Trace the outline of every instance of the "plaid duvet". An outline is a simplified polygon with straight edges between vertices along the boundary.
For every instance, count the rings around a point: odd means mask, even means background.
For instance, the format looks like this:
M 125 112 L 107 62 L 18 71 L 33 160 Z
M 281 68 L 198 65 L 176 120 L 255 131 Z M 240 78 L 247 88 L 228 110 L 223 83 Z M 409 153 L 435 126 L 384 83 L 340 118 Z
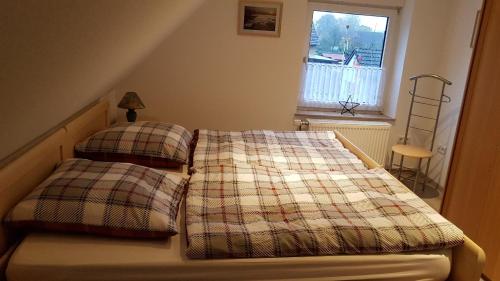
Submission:
M 240 258 L 351 254 L 396 253 L 452 247 L 463 243 L 463 233 L 385 171 L 381 169 L 358 171 L 295 171 L 240 164 L 213 166 L 200 169 L 191 178 L 186 200 L 186 219 L 188 242 L 187 255 L 192 258 Z
M 342 145 L 340 141 L 336 139 L 334 132 L 328 131 L 273 131 L 259 130 L 236 132 L 230 132 L 210 130 L 200 130 L 196 133 L 198 138 L 193 157 L 193 168 L 197 168 L 214 165 L 229 164 L 250 164 L 262 166 L 294 170 L 342 170 L 346 169 L 365 170 L 363 162 Z
M 121 163 L 97 162 L 79 159 L 72 159 L 66 161 L 48 178 L 31 193 L 14 207 L 6 218 L 6 222 L 16 227 L 92 233 L 115 236 L 150 237 L 165 237 L 177 233 L 176 220 L 179 203 L 182 197 L 187 180 L 181 177 L 137 165 Z
M 184 128 L 178 125 L 158 122 L 145 122 L 125 123 L 121 123 L 117 125 L 99 132 L 93 135 L 75 146 L 76 153 L 84 153 L 88 156 L 91 153 L 123 154 L 137 156 L 142 156 L 168 159 L 182 163 L 187 163 L 190 141 L 193 135 Z

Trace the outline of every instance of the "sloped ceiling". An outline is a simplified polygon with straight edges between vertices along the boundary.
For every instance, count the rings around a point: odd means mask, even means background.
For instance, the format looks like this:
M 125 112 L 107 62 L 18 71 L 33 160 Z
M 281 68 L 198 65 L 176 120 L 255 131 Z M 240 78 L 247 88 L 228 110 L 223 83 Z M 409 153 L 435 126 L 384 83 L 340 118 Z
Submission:
M 40 135 L 108 91 L 110 87 L 126 74 L 145 57 L 203 2 L 203 0 L 75 0 L 71 1 L 55 0 L 25 0 L 21 1 L 9 0 L 0 2 L 0 160 Z

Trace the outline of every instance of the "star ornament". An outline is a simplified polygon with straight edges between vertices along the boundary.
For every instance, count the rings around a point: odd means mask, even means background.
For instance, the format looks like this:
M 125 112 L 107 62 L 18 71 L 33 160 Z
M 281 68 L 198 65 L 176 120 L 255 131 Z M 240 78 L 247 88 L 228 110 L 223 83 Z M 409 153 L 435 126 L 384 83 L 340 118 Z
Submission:
M 342 106 L 341 116 L 342 115 L 345 113 L 349 113 L 353 115 L 351 116 L 355 116 L 355 108 L 359 106 L 360 104 L 361 103 L 354 102 L 350 102 L 351 96 L 349 96 L 347 100 L 348 101 L 339 101 L 339 102 Z

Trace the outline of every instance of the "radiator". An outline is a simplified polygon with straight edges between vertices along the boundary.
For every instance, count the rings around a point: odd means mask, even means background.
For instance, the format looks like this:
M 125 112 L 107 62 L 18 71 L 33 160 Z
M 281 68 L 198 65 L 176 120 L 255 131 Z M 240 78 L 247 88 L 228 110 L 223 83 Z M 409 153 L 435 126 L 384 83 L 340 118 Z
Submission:
M 385 164 L 385 160 L 391 126 L 389 123 L 384 122 L 362 121 L 327 120 L 311 119 L 307 119 L 306 122 L 301 122 L 307 124 L 308 130 L 315 131 L 336 130 L 346 137 L 350 141 L 378 163 L 383 166 Z

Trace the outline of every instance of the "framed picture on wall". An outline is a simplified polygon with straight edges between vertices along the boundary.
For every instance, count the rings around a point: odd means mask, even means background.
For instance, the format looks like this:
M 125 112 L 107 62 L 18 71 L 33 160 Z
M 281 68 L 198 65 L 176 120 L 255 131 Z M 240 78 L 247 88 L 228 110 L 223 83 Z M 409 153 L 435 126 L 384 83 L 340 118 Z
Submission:
M 283 3 L 281 2 L 274 2 L 252 1 L 243 0 L 239 2 L 238 21 L 238 34 L 245 35 L 259 35 L 279 37 L 281 29 L 281 19 Z

